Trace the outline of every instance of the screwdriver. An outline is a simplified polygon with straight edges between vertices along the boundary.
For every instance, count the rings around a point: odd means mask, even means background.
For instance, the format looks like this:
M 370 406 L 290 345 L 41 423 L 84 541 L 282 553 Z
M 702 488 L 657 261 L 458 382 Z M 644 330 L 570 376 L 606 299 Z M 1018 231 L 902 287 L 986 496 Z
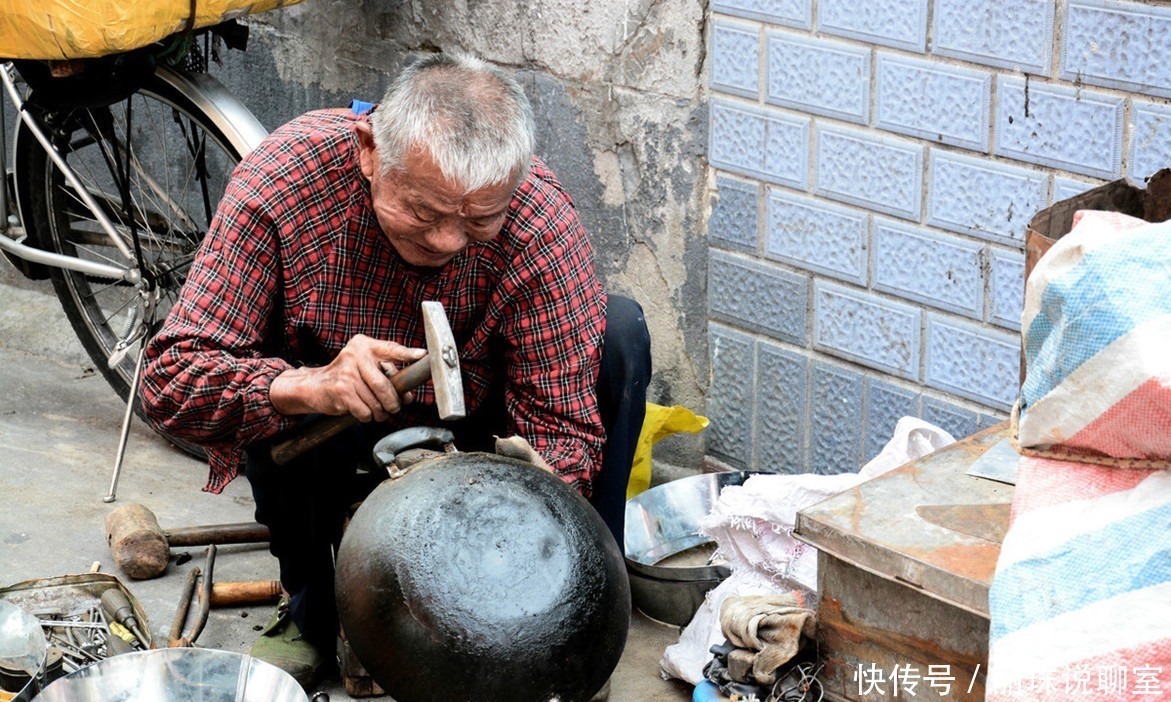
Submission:
M 110 588 L 103 592 L 101 599 L 102 608 L 111 621 L 122 625 L 131 631 L 141 644 L 143 649 L 149 649 L 150 645 L 140 629 L 131 604 L 126 595 L 116 588 Z

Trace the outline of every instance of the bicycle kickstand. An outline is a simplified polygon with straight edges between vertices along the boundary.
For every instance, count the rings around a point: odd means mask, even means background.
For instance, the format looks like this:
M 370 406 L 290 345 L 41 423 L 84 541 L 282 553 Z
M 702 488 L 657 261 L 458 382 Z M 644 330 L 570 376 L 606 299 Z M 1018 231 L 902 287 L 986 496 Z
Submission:
M 124 416 L 110 485 L 109 492 L 103 499 L 106 504 L 115 501 L 117 486 L 124 459 L 131 424 L 134 414 L 133 410 L 136 399 L 138 386 L 146 348 L 146 343 L 142 343 L 138 353 L 130 386 L 129 395 Z

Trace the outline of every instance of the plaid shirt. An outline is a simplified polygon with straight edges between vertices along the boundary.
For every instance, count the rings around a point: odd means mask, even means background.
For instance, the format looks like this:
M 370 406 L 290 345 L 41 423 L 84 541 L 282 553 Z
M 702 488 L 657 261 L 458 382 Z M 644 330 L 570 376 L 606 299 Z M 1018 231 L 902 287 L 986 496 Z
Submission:
M 317 111 L 298 118 L 277 130 L 237 167 L 179 298 L 159 334 L 148 345 L 140 395 L 149 421 L 163 433 L 207 447 L 211 476 L 205 490 L 218 492 L 241 471 L 244 448 L 296 425 L 298 418 L 277 414 L 267 395 L 273 378 L 294 365 L 326 365 L 356 333 L 425 348 L 421 302 L 438 299 L 444 306 L 458 345 L 469 414 L 485 403 L 492 383 L 502 383 L 511 430 L 525 438 L 562 478 L 588 497 L 592 477 L 600 464 L 603 434 L 594 393 L 607 300 L 594 272 L 591 247 L 568 194 L 544 164 L 535 158 L 529 177 L 515 192 L 500 236 L 488 243 L 474 243 L 436 273 L 406 267 L 380 230 L 371 207 L 369 185 L 359 170 L 355 115 L 340 111 Z M 391 418 L 387 428 L 439 424 L 432 387 L 427 384 L 415 391 L 416 401 Z

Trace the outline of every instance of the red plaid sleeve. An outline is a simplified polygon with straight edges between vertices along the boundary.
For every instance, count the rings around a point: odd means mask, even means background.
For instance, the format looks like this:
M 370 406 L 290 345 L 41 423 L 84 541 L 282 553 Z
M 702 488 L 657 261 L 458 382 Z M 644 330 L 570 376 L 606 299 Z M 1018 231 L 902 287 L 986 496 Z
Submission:
M 270 382 L 291 365 L 262 346 L 280 300 L 278 266 L 279 245 L 264 206 L 272 198 L 254 162 L 242 162 L 227 190 L 208 235 L 194 263 L 181 296 L 160 333 L 148 345 L 140 393 L 149 423 L 168 435 L 205 446 L 209 452 L 213 478 L 207 489 L 217 491 L 239 472 L 239 456 L 242 446 L 291 426 L 295 420 L 277 414 L 267 398 Z
M 507 382 L 504 401 L 515 428 L 546 460 L 555 472 L 587 497 L 593 478 L 599 468 L 604 437 L 597 406 L 595 389 L 605 317 L 605 295 L 594 273 L 591 245 L 570 199 L 551 174 L 537 161 L 535 175 L 518 192 L 511 218 L 519 237 L 533 239 L 518 255 L 501 281 L 497 299 L 508 312 L 503 317 Z

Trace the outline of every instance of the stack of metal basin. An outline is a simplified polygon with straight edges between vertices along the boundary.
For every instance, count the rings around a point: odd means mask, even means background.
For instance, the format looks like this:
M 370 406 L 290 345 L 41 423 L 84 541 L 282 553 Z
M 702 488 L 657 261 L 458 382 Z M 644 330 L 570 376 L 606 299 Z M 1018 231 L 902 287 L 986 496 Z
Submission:
M 678 479 L 652 488 L 630 499 L 626 505 L 625 528 L 625 558 L 634 606 L 651 618 L 681 627 L 689 623 L 707 593 L 731 574 L 728 566 L 710 560 L 716 545 L 698 532 L 700 523 L 711 511 L 721 491 L 728 486 L 743 484 L 752 473 L 735 471 L 704 474 Z

